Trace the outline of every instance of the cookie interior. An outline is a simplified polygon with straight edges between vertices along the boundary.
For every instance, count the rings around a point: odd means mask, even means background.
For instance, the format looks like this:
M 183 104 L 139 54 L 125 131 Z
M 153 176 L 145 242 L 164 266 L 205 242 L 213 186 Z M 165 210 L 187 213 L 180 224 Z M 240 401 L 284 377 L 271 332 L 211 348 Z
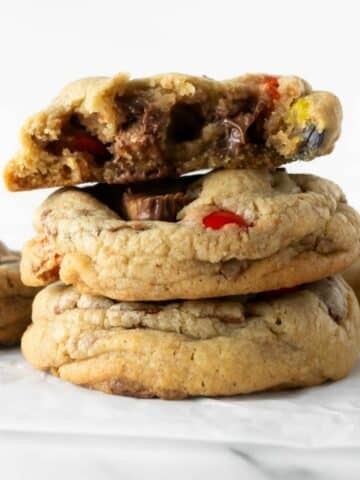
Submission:
M 121 76 L 110 81 L 106 79 L 85 79 L 68 86 L 49 108 L 30 119 L 23 129 L 23 151 L 6 167 L 5 178 L 8 187 L 15 190 L 46 186 L 67 185 L 95 181 L 126 184 L 153 179 L 172 177 L 204 168 L 246 168 L 273 167 L 299 158 L 308 160 L 331 151 L 339 133 L 341 118 L 341 107 L 335 96 L 325 92 L 313 92 L 305 82 L 295 77 L 279 77 L 267 75 L 250 75 L 223 82 L 174 74 L 130 81 Z
M 89 116 L 74 113 L 65 120 L 58 139 L 42 145 L 50 154 L 61 155 L 65 149 L 75 153 L 88 154 L 95 166 L 111 166 L 111 176 L 104 179 L 110 183 L 127 183 L 174 176 L 192 170 L 191 159 L 202 157 L 202 162 L 196 168 L 209 168 L 220 165 L 222 159 L 228 158 L 228 166 L 244 152 L 249 156 L 253 156 L 253 166 L 261 165 L 267 155 L 268 165 L 278 165 L 284 160 L 281 152 L 271 146 L 267 139 L 271 133 L 266 130 L 266 124 L 280 99 L 279 83 L 276 77 L 264 76 L 259 82 L 251 87 L 235 88 L 204 88 L 198 87 L 195 95 L 183 95 L 168 91 L 160 86 L 150 86 L 140 83 L 129 84 L 121 95 L 115 96 L 114 103 L 118 113 L 116 134 L 109 140 L 104 124 L 96 113 Z M 320 148 L 324 140 L 324 133 L 309 121 L 301 127 L 292 125 L 290 129 L 284 124 L 280 127 L 288 131 L 283 140 L 295 145 L 291 147 L 293 154 L 304 159 L 313 155 L 314 151 Z

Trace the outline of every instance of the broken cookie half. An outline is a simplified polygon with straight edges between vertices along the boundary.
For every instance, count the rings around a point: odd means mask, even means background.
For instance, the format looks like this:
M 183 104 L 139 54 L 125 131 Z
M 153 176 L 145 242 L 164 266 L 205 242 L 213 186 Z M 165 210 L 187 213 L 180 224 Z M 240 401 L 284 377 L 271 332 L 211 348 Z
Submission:
M 206 78 L 175 74 L 169 74 L 143 79 L 130 80 L 126 75 L 121 74 L 111 78 L 100 77 L 80 80 L 67 86 L 47 109 L 35 115 L 26 122 L 21 133 L 21 149 L 5 169 L 5 181 L 8 188 L 15 191 L 46 187 L 74 185 L 86 182 L 118 183 L 124 184 L 159 178 L 176 177 L 188 172 L 206 168 L 247 168 L 272 167 L 298 159 L 308 160 L 331 152 L 340 133 L 342 113 L 340 103 L 334 95 L 326 92 L 313 92 L 306 82 L 296 77 L 272 76 L 261 74 L 244 76 L 221 82 Z

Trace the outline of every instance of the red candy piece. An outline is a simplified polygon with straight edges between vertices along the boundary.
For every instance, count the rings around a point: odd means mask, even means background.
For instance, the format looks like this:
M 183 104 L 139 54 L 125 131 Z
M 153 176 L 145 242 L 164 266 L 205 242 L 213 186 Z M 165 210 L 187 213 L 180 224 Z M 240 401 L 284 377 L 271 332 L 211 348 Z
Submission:
M 277 101 L 280 99 L 280 95 L 278 91 L 279 83 L 277 78 L 272 76 L 271 76 L 264 78 L 264 83 L 266 87 L 267 92 L 273 101 Z
M 220 210 L 212 213 L 203 218 L 203 223 L 205 227 L 217 230 L 228 224 L 235 224 L 242 228 L 247 229 L 250 225 L 246 222 L 244 218 L 232 212 L 224 210 Z
M 104 144 L 103 144 L 96 138 L 92 136 L 85 133 L 78 133 L 72 137 L 71 148 L 75 151 L 86 152 L 91 154 L 96 157 L 106 157 L 109 153 Z

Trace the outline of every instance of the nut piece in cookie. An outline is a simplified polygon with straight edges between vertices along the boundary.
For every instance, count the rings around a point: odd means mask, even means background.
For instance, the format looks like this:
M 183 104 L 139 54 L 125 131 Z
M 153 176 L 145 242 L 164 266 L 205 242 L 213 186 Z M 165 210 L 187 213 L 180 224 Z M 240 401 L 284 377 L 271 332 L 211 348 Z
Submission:
M 311 284 L 304 285 L 289 293 L 273 292 L 271 299 L 263 295 L 192 301 L 181 301 L 161 303 L 117 302 L 104 297 L 82 294 L 72 287 L 58 283 L 45 288 L 35 299 L 33 311 L 33 323 L 22 338 L 22 350 L 25 357 L 34 367 L 51 372 L 64 380 L 83 386 L 114 394 L 172 399 L 196 396 L 227 396 L 267 390 L 309 386 L 341 378 L 349 373 L 357 358 L 360 345 L 360 311 L 355 295 L 341 277 L 337 276 Z
M 88 182 L 126 184 L 153 179 L 172 177 L 200 169 L 225 168 L 270 168 L 300 158 L 306 160 L 330 153 L 340 133 L 342 113 L 340 103 L 334 95 L 326 92 L 313 92 L 308 84 L 300 78 L 259 74 L 240 77 L 224 81 L 217 81 L 202 77 L 174 74 L 132 80 L 121 74 L 113 78 L 90 78 L 77 81 L 66 87 L 47 109 L 29 119 L 21 131 L 21 150 L 5 168 L 5 183 L 10 190 L 23 190 L 43 187 L 73 185 Z

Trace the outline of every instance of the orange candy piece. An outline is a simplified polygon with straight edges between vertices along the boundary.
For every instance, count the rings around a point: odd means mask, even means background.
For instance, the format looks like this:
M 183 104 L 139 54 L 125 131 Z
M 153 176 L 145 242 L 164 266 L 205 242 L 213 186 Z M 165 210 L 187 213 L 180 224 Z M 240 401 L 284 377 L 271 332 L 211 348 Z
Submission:
M 71 148 L 75 151 L 86 152 L 91 154 L 95 157 L 105 157 L 109 155 L 109 153 L 104 144 L 102 143 L 96 138 L 92 136 L 85 133 L 78 133 L 73 136 L 71 143 Z
M 279 84 L 278 80 L 276 77 L 272 76 L 267 76 L 263 81 L 264 85 L 265 84 L 268 95 L 270 96 L 273 101 L 278 101 L 280 98 L 280 94 L 278 90 Z

